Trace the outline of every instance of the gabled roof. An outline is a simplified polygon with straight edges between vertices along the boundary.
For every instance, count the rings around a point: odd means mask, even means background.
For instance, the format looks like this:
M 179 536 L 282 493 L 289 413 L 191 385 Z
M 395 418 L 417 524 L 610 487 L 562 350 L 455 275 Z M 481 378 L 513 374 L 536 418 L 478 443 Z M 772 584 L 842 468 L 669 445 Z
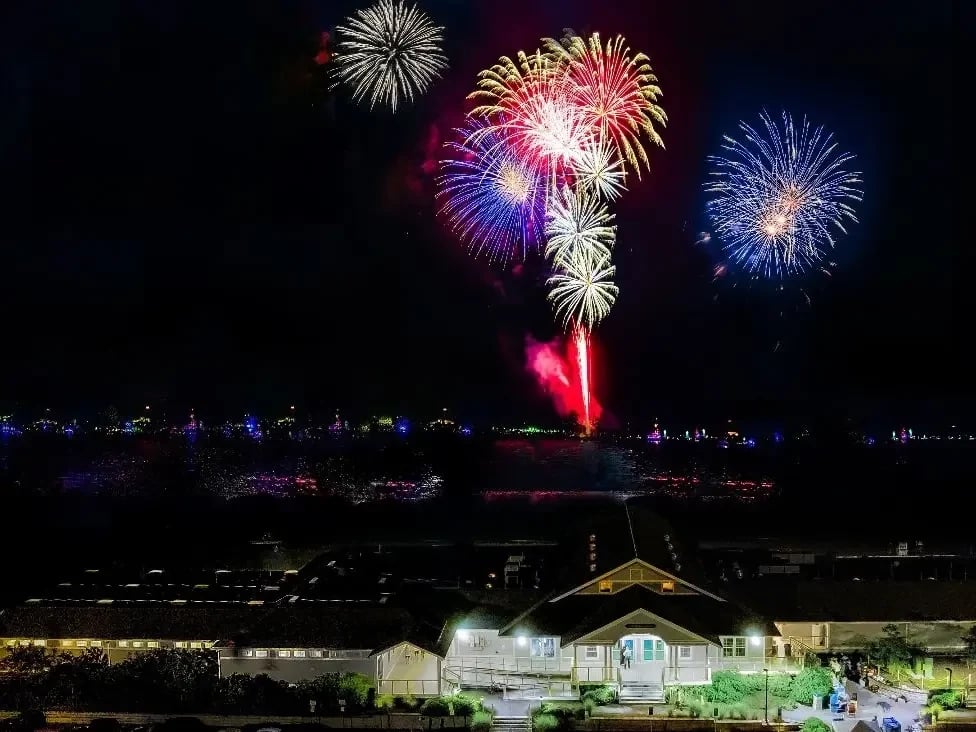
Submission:
M 684 586 L 715 601 L 724 602 L 724 599 L 703 588 L 686 581 L 667 571 L 654 566 L 639 558 L 634 558 L 601 574 L 588 579 L 581 584 L 551 598 L 548 602 L 557 602 L 577 593 L 586 588 L 623 570 L 634 567 L 640 567 L 667 578 L 679 585 Z
M 778 635 L 778 631 L 765 620 L 744 610 L 734 603 L 717 601 L 702 595 L 661 595 L 637 585 L 610 595 L 570 595 L 557 602 L 541 602 L 517 618 L 502 630 L 502 634 L 548 635 L 559 636 L 563 645 L 567 644 L 622 619 L 638 610 L 646 611 L 692 634 L 717 642 L 720 635 L 744 635 L 756 630 L 765 635 Z
M 405 608 L 374 603 L 332 603 L 298 602 L 279 606 L 249 630 L 221 643 L 217 647 L 317 648 L 366 650 L 373 652 L 391 647 L 403 642 L 408 642 L 439 655 L 444 652 L 438 644 L 443 624 L 428 623 Z

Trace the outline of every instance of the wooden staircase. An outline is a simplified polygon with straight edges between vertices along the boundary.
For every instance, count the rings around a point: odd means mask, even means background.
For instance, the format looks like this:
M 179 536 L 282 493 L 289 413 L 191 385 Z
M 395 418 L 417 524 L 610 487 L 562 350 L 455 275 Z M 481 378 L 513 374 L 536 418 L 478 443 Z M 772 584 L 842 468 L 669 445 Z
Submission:
M 620 687 L 619 698 L 621 704 L 627 704 L 648 705 L 658 703 L 663 703 L 665 698 L 663 683 L 648 682 L 650 683 L 628 683 Z

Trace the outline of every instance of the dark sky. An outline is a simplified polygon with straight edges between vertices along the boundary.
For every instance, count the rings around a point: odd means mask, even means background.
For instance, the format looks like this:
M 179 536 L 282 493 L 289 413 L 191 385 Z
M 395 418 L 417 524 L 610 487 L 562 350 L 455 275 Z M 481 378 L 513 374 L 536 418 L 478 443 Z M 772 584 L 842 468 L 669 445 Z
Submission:
M 652 151 L 652 174 L 634 185 L 617 209 L 619 300 L 599 334 L 598 388 L 611 411 L 623 417 L 733 408 L 773 413 L 826 404 L 836 410 L 952 404 L 965 391 L 954 356 L 970 327 L 954 320 L 956 217 L 952 79 L 957 7 L 949 2 L 689 2 L 549 0 L 425 0 L 421 3 L 445 28 L 452 70 L 422 101 L 394 115 L 355 107 L 342 92 L 329 97 L 314 62 L 319 35 L 365 1 L 249 2 L 93 2 L 15 4 L 2 11 L 0 139 L 4 313 L 0 403 L 80 408 L 158 400 L 219 410 L 277 408 L 286 403 L 419 411 L 446 405 L 476 414 L 529 415 L 549 410 L 523 369 L 522 348 L 526 333 L 542 340 L 556 335 L 537 273 L 496 270 L 470 258 L 435 217 L 432 179 L 420 169 L 462 116 L 477 70 L 564 28 L 626 34 L 631 46 L 648 52 L 664 92 L 666 150 Z M 860 222 L 842 242 L 834 278 L 810 283 L 811 308 L 793 308 L 799 298 L 712 284 L 710 257 L 693 243 L 704 224 L 702 185 L 706 158 L 740 119 L 755 119 L 762 108 L 804 115 L 833 129 L 841 146 L 855 153 L 866 182 Z

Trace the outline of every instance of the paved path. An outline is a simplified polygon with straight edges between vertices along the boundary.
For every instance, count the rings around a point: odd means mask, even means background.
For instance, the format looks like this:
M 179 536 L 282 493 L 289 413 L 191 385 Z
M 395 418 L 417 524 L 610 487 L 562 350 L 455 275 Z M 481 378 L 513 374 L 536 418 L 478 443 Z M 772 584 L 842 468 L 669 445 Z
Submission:
M 814 711 L 806 707 L 801 706 L 792 711 L 784 710 L 783 715 L 785 720 L 802 722 L 813 715 L 832 725 L 836 732 L 849 732 L 857 722 L 862 720 L 869 721 L 876 717 L 879 727 L 884 717 L 894 717 L 900 722 L 903 732 L 907 732 L 913 721 L 919 718 L 921 712 L 920 705 L 894 701 L 888 698 L 871 692 L 867 689 L 848 680 L 844 683 L 848 695 L 857 694 L 858 703 L 856 716 L 852 718 L 845 713 L 835 713 L 828 710 Z

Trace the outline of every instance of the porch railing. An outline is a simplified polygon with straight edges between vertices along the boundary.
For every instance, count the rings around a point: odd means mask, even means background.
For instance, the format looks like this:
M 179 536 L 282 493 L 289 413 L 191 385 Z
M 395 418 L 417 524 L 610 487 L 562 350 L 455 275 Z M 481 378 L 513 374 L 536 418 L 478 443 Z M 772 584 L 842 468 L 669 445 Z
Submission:
M 570 675 L 574 666 L 574 657 L 547 658 L 521 657 L 489 656 L 464 656 L 452 658 L 448 666 L 452 670 L 462 675 L 467 672 L 494 672 L 554 675 Z
M 441 692 L 439 680 L 426 679 L 424 680 L 379 680 L 377 687 L 377 693 L 381 694 L 420 696 L 438 696 Z

